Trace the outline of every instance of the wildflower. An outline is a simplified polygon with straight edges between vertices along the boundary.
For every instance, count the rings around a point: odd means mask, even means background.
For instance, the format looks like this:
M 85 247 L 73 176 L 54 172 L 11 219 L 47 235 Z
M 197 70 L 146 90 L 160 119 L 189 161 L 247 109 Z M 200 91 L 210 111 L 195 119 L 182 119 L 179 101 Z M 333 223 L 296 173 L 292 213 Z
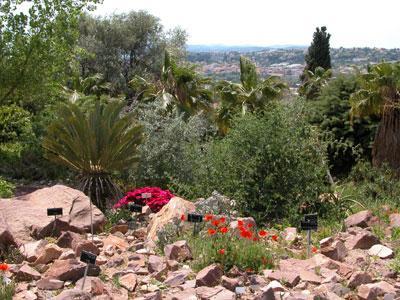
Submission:
M 260 239 L 257 237 L 253 237 L 253 241 L 258 241 Z
M 268 235 L 268 232 L 264 230 L 260 230 L 258 234 L 260 237 L 264 237 Z
M 4 264 L 0 264 L 0 271 L 3 271 L 4 272 L 8 270 L 9 268 L 9 266 L 7 264 L 3 263 Z
M 248 223 L 247 225 L 247 229 L 248 227 L 249 229 L 253 227 L 253 224 L 252 223 Z
M 274 241 L 277 241 L 278 240 L 278 236 L 276 235 L 274 235 L 270 238 Z
M 245 271 L 248 273 L 252 273 L 253 271 L 253 269 L 251 268 L 247 268 Z
M 185 215 L 183 213 L 180 218 L 182 220 L 180 221 L 185 221 Z
M 216 232 L 217 231 L 211 228 L 208 229 L 208 234 L 210 235 L 214 235 Z
M 253 238 L 252 237 L 252 233 L 251 231 L 243 230 L 242 230 L 240 234 L 241 236 L 241 237 L 249 239 Z
M 212 223 L 213 226 L 218 227 L 220 222 L 219 220 L 213 220 Z
M 224 234 L 228 232 L 228 228 L 226 227 L 222 227 L 221 229 L 220 227 L 220 232 Z
M 210 221 L 214 218 L 213 217 L 211 214 L 207 214 L 203 217 L 205 217 L 205 221 Z
M 244 224 L 243 220 L 238 220 L 238 226 L 240 227 L 244 226 Z
M 226 219 L 225 217 L 221 217 L 219 220 L 221 223 L 225 223 Z
M 225 254 L 225 249 L 219 249 L 218 252 L 218 254 L 223 255 Z
M 312 248 L 312 253 L 317 253 L 318 252 L 318 248 L 314 246 Z

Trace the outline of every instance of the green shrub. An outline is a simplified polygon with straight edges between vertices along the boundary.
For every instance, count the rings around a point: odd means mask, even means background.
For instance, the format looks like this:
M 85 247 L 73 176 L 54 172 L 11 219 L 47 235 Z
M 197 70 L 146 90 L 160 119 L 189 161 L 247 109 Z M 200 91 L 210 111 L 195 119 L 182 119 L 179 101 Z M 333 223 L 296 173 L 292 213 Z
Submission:
M 13 192 L 15 188 L 15 187 L 12 183 L 5 180 L 0 177 L 0 198 L 9 198 L 13 196 Z
M 0 299 L 5 300 L 12 300 L 15 292 L 15 284 L 13 283 L 7 284 L 3 283 L 2 277 L 0 275 Z
M 106 211 L 106 215 L 107 221 L 105 225 L 105 231 L 109 231 L 112 227 L 112 226 L 117 224 L 121 221 L 130 221 L 131 219 L 132 213 L 127 209 L 120 209 L 116 210 L 112 210 Z
M 9 106 L 0 106 L 0 143 L 6 143 L 29 139 L 33 134 L 30 113 L 19 107 L 14 105 Z
M 207 146 L 192 145 L 185 161 L 192 161 L 193 177 L 184 178 L 180 177 L 175 180 L 176 189 L 183 191 L 188 198 L 203 197 L 216 190 L 237 201 L 237 207 L 242 215 L 250 215 L 262 221 L 286 218 L 293 224 L 298 224 L 300 214 L 309 211 L 320 211 L 321 207 L 318 200 L 320 193 L 327 190 L 325 183 L 326 166 L 324 164 L 324 148 L 313 129 L 309 126 L 301 112 L 303 107 L 297 102 L 296 105 L 279 105 L 269 111 L 259 115 L 247 114 L 236 119 L 233 127 L 224 139 L 211 141 Z

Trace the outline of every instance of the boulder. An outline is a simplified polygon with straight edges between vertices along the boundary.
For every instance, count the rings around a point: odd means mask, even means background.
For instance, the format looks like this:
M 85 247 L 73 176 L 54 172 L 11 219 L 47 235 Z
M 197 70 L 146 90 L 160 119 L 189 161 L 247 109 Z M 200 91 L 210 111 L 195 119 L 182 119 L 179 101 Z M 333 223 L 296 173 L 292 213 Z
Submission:
M 393 258 L 394 254 L 393 250 L 385 246 L 380 244 L 375 244 L 377 245 L 373 245 L 368 251 L 368 254 L 372 256 L 377 256 L 383 259 Z
M 15 278 L 19 281 L 28 281 L 37 280 L 41 278 L 41 274 L 39 272 L 27 265 L 23 265 L 18 271 L 15 275 Z
M 125 288 L 130 292 L 132 292 L 136 289 L 137 283 L 137 278 L 136 274 L 132 273 L 128 273 L 120 277 L 119 280 L 120 285 Z
M 157 212 L 151 220 L 148 227 L 147 238 L 149 240 L 156 241 L 158 240 L 157 233 L 163 229 L 165 225 L 177 220 L 179 220 L 183 213 L 184 214 L 190 213 L 195 211 L 195 206 L 193 203 L 178 197 L 174 197 L 158 212 Z
M 231 278 L 226 276 L 222 276 L 221 279 L 221 285 L 229 290 L 233 291 L 234 292 L 235 290 L 240 284 L 241 283 L 239 278 Z
M 364 211 L 359 212 L 350 216 L 345 219 L 345 224 L 346 228 L 353 227 L 359 227 L 364 228 L 370 226 L 370 223 L 373 218 L 373 216 L 372 212 L 368 210 L 364 210 Z
M 372 276 L 368 273 L 367 272 L 359 271 L 360 272 L 355 272 L 351 277 L 348 282 L 348 287 L 351 288 L 356 288 L 361 285 L 370 283 L 373 281 Z
M 47 264 L 59 258 L 63 252 L 61 248 L 54 244 L 47 244 L 44 248 L 39 256 L 34 263 L 35 265 L 42 264 Z
M 164 246 L 164 253 L 167 258 L 171 260 L 176 260 L 180 262 L 187 260 L 192 258 L 192 255 L 191 250 L 188 244 L 185 240 L 181 240 L 183 241 L 178 241 L 172 244 Z
M 0 249 L 4 249 L 9 247 L 10 246 L 17 246 L 17 241 L 16 241 L 12 232 L 3 213 L 5 213 L 1 208 L 0 210 Z M 11 201 L 9 200 L 8 200 L 0 199 L 0 201 Z
M 37 240 L 39 241 L 29 242 L 21 245 L 19 249 L 19 250 L 24 257 L 25 257 L 28 262 L 35 262 L 43 250 L 44 248 L 48 243 L 46 240 Z
M 197 274 L 196 279 L 196 286 L 198 287 L 203 286 L 212 287 L 218 285 L 220 281 L 223 274 L 223 270 L 219 264 L 213 264 L 203 269 Z
M 75 259 L 68 259 L 66 260 L 56 260 L 51 266 L 44 274 L 45 278 L 53 279 L 57 279 L 63 281 L 72 281 L 74 282 L 83 277 L 86 265 L 84 263 L 80 262 Z
M 0 199 L 0 210 L 9 228 L 12 235 L 16 240 L 16 242 L 25 243 L 33 240 L 32 237 L 38 239 L 52 235 L 60 236 L 61 230 L 68 230 L 76 232 L 90 232 L 90 211 L 89 198 L 80 191 L 61 185 L 56 185 L 51 187 L 41 189 L 29 194 L 9 199 Z M 95 231 L 100 231 L 105 223 L 106 219 L 102 212 L 93 205 L 93 223 Z M 47 207 L 62 207 L 64 215 L 58 218 L 55 224 L 55 230 L 53 231 L 55 218 L 47 215 Z M 0 217 L 0 242 L 2 233 L 2 217 Z
M 343 242 L 339 240 L 337 240 L 333 242 L 328 246 L 321 248 L 320 253 L 334 260 L 341 261 L 344 259 L 347 254 L 347 250 Z
M 357 249 L 368 249 L 372 247 L 373 245 L 378 244 L 380 243 L 379 239 L 374 235 L 371 232 L 363 230 L 365 231 L 358 232 L 356 235 L 351 236 L 345 243 L 346 248 L 350 250 Z
M 227 197 L 220 194 L 216 191 L 214 191 L 210 197 L 206 199 L 198 199 L 195 203 L 196 208 L 196 212 L 197 212 L 204 215 L 208 213 L 211 214 L 217 215 L 226 214 L 231 211 L 232 211 L 232 207 L 236 205 L 234 200 L 231 200 Z
M 76 257 L 79 257 L 81 252 L 84 250 L 92 253 L 98 256 L 100 252 L 96 245 L 90 240 L 88 240 L 84 239 L 81 235 L 74 232 L 68 231 L 65 232 L 62 232 L 60 236 L 57 241 L 57 245 L 63 248 L 71 248 L 75 253 Z

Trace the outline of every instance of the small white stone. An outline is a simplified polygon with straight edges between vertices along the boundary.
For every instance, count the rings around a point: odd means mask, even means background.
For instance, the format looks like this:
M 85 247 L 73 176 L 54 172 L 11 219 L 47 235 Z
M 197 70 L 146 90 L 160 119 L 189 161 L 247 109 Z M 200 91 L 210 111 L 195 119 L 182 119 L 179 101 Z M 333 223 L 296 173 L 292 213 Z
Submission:
M 389 248 L 385 246 L 380 244 L 375 244 L 377 245 L 373 245 L 368 251 L 368 254 L 372 256 L 377 256 L 383 259 L 390 258 L 392 258 L 394 254 L 392 250 Z

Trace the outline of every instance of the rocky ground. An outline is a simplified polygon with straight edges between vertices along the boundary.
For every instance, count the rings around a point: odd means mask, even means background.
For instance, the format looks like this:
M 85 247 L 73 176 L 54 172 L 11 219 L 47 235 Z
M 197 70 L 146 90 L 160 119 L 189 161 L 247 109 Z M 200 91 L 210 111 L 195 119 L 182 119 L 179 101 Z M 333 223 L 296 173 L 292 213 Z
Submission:
M 114 225 L 109 233 L 99 233 L 92 237 L 86 233 L 90 227 L 87 205 L 88 199 L 81 193 L 63 186 L 57 186 L 47 189 L 43 189 L 18 199 L 0 199 L 0 246 L 17 245 L 23 257 L 23 262 L 12 265 L 5 275 L 17 283 L 15 299 L 153 299 L 352 299 L 400 299 L 400 281 L 392 266 L 396 244 L 384 242 L 373 233 L 372 226 L 381 222 L 369 211 L 360 212 L 346 219 L 344 231 L 320 241 L 320 247 L 306 260 L 284 257 L 275 262 L 276 268 L 257 274 L 243 272 L 235 268 L 225 274 L 219 264 L 213 264 L 196 273 L 189 267 L 193 252 L 184 240 L 165 246 L 163 255 L 157 252 L 154 241 L 158 233 L 166 224 L 197 208 L 195 204 L 176 197 L 155 215 L 145 207 L 139 219 L 141 226 L 133 228 L 127 224 Z M 302 239 L 294 227 L 282 230 L 282 238 L 294 254 L 298 250 L 297 241 Z M 78 260 L 83 249 L 97 255 L 96 265 L 90 265 L 84 286 L 83 278 L 86 265 Z M 50 198 L 54 207 L 63 206 L 66 214 L 56 222 L 44 212 Z M 400 226 L 400 214 L 394 213 L 389 216 L 390 225 L 382 229 L 387 236 L 391 235 L 391 230 Z M 95 229 L 100 230 L 105 221 L 103 215 L 96 209 L 95 218 Z M 206 200 L 202 200 L 202 205 L 213 206 Z

